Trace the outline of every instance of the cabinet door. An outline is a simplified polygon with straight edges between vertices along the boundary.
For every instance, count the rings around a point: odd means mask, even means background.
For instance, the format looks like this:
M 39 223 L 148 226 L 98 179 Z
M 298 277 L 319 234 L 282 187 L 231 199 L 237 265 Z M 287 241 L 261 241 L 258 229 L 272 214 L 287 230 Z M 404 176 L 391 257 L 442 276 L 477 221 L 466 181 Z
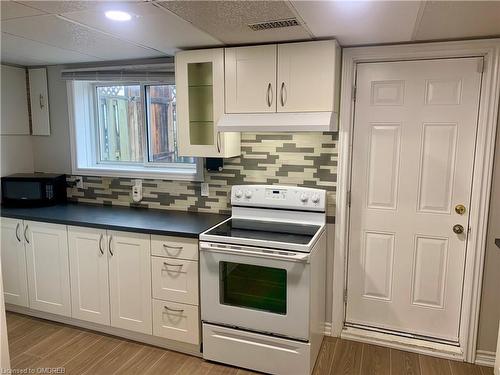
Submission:
M 50 135 L 49 109 L 47 79 L 47 72 L 45 68 L 38 68 L 34 69 L 29 69 L 30 101 L 32 122 L 32 135 Z
M 26 307 L 28 306 L 28 292 L 26 266 L 26 259 L 23 235 L 23 225 L 22 220 L 3 218 L 1 220 L 1 261 L 3 282 L 3 286 L 5 302 Z
M 264 46 L 238 47 L 225 49 L 225 113 L 251 113 L 272 112 L 276 112 L 276 45 L 266 45 Z
M 108 253 L 105 248 L 107 241 L 106 231 L 94 228 L 72 227 L 68 227 L 69 258 L 70 266 L 72 317 L 79 319 L 106 325 L 110 325 L 109 296 L 108 267 Z
M 152 334 L 151 285 L 150 240 L 150 235 L 124 232 L 108 231 L 109 272 L 110 292 L 111 326 L 148 334 Z
M 199 305 L 198 288 L 198 261 L 193 261 L 169 258 L 151 257 L 152 267 L 152 290 L 154 298 L 164 300 L 190 304 L 195 305 Z
M 33 309 L 66 316 L 71 316 L 70 288 L 67 231 L 66 225 L 53 224 L 29 221 L 24 221 L 25 227 L 24 231 L 26 243 L 27 263 L 29 298 L 29 307 Z
M 333 111 L 334 101 L 335 73 L 338 69 L 336 58 L 337 45 L 335 41 L 320 41 L 316 42 L 293 43 L 278 45 L 277 112 Z
M 1 65 L 1 117 L 1 123 L 0 134 L 19 135 L 30 135 L 28 112 L 28 106 L 26 78 L 26 69 Z

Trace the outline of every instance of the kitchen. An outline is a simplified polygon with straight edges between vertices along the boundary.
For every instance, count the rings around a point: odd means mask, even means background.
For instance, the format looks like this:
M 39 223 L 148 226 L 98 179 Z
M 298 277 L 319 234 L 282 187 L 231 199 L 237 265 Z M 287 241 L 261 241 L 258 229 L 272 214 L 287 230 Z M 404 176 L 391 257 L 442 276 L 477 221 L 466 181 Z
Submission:
M 498 239 L 498 153 L 494 153 L 498 117 L 500 41 L 497 18 L 500 9 L 496 3 L 370 2 L 29 2 L 2 1 L 2 127 L 1 138 L 2 211 L 2 271 L 11 369 L 64 368 L 67 373 L 190 373 L 259 371 L 269 373 L 368 373 L 373 366 L 375 373 L 493 373 L 499 312 L 496 267 L 499 262 Z M 449 24 L 434 27 L 436 19 L 450 13 Z M 356 32 L 349 26 L 361 19 L 366 22 Z

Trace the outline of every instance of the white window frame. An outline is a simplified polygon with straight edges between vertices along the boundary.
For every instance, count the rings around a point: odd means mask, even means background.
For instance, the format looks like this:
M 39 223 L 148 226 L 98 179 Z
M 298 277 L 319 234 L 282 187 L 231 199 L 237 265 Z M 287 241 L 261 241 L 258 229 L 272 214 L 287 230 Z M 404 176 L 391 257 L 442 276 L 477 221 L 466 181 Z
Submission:
M 146 86 L 153 85 L 172 84 L 167 82 L 118 82 L 114 81 L 102 82 L 83 82 L 82 87 L 78 89 L 76 81 L 68 81 L 67 86 L 70 132 L 72 174 L 79 175 L 158 179 L 194 181 L 203 181 L 203 158 L 195 158 L 195 168 L 189 167 L 182 163 L 170 163 L 166 165 L 162 163 L 147 162 L 149 149 L 147 133 L 144 138 L 143 153 L 146 161 L 142 163 L 112 162 L 101 161 L 99 151 L 99 136 L 97 132 L 98 116 L 96 109 L 97 98 L 96 93 L 96 87 L 104 85 L 141 85 L 141 99 L 145 102 Z M 148 131 L 147 117 L 145 105 L 143 124 L 145 131 Z M 87 90 L 90 92 L 75 95 L 76 89 Z

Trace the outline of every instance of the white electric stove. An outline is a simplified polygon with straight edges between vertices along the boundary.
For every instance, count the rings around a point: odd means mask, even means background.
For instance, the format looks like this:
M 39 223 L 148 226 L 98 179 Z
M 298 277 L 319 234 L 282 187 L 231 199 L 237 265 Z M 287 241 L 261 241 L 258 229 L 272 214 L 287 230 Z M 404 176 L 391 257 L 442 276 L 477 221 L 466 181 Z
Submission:
M 200 235 L 201 313 L 203 325 L 203 356 L 207 359 L 264 372 L 276 374 L 311 374 L 322 341 L 325 320 L 326 240 L 326 194 L 324 190 L 298 187 L 255 185 L 233 186 L 231 194 L 232 217 Z

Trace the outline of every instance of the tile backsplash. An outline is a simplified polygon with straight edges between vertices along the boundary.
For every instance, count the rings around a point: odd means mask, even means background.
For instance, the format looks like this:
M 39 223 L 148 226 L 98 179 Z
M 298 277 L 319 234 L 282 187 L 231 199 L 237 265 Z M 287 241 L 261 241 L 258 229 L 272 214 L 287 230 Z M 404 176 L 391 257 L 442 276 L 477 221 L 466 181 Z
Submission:
M 232 185 L 243 184 L 272 184 L 301 186 L 319 188 L 327 190 L 328 201 L 328 220 L 333 223 L 334 215 L 338 153 L 337 133 L 242 133 L 241 145 L 242 156 L 224 160 L 224 169 L 220 172 L 205 172 L 205 182 L 209 183 L 210 194 L 207 198 L 200 195 L 200 182 L 193 182 L 151 179 L 143 179 L 143 201 L 138 204 L 132 202 L 131 189 L 134 180 L 130 178 L 100 177 L 84 176 L 84 189 L 68 188 L 68 198 L 73 201 L 111 205 L 121 205 L 160 209 L 221 213 L 230 214 L 229 194 Z

